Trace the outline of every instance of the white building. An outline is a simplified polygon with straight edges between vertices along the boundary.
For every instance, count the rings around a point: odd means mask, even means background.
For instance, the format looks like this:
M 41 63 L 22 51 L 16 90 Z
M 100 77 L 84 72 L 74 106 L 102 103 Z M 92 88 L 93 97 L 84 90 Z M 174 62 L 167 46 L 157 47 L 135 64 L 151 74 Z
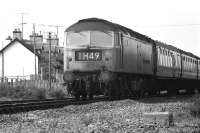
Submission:
M 27 79 L 31 78 L 30 77 L 30 75 L 35 75 L 35 73 L 38 74 L 38 56 L 34 54 L 34 49 L 32 45 L 28 44 L 26 44 L 26 42 L 17 38 L 16 38 L 13 40 L 5 47 L 0 51 L 0 77 L 5 77 L 9 78 L 16 77 L 22 78 L 23 77 Z M 36 60 L 35 62 L 35 58 L 36 56 Z

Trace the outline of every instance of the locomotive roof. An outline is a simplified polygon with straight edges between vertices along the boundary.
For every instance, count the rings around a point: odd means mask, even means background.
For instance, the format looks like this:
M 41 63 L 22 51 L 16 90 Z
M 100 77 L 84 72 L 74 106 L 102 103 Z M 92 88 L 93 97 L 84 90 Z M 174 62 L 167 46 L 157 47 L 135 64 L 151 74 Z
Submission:
M 154 41 L 150 38 L 146 36 L 134 31 L 130 29 L 125 27 L 118 24 L 113 23 L 106 20 L 101 19 L 97 18 L 87 18 L 89 19 L 84 19 L 80 20 L 76 23 L 71 26 L 65 30 L 66 32 L 71 31 L 79 32 L 85 30 L 93 30 L 108 31 L 112 31 L 123 32 L 125 34 L 129 34 L 134 37 L 139 39 L 142 40 L 149 42 L 153 42 Z
M 125 34 L 129 34 L 131 36 L 144 41 L 152 43 L 156 43 L 156 45 L 160 46 L 176 51 L 180 51 L 184 54 L 188 55 L 189 56 L 195 57 L 199 59 L 200 59 L 199 57 L 189 52 L 184 51 L 179 49 L 174 46 L 163 43 L 159 41 L 154 40 L 150 38 L 149 37 L 139 33 L 121 25 L 114 23 L 111 22 L 103 19 L 95 18 L 87 18 L 89 19 L 84 19 L 80 20 L 76 23 L 72 25 L 64 31 L 67 32 L 71 31 L 78 32 L 86 30 L 93 30 L 108 31 L 112 31 L 121 32 Z

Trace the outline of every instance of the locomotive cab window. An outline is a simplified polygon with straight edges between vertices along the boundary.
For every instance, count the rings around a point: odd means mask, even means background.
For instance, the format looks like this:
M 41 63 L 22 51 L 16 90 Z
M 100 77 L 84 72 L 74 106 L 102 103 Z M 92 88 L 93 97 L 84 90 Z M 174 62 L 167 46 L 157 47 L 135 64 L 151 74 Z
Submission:
M 114 38 L 113 32 L 107 31 L 83 31 L 79 32 L 69 32 L 67 35 L 67 44 L 70 45 L 83 46 L 87 45 L 92 46 L 112 46 Z
M 67 34 L 67 44 L 70 45 L 87 45 L 85 44 L 89 43 L 89 32 L 88 31 L 85 31 L 81 32 L 71 32 Z
M 100 46 L 111 46 L 112 44 L 113 36 L 112 32 L 106 31 L 91 31 L 90 34 L 90 39 L 91 45 Z

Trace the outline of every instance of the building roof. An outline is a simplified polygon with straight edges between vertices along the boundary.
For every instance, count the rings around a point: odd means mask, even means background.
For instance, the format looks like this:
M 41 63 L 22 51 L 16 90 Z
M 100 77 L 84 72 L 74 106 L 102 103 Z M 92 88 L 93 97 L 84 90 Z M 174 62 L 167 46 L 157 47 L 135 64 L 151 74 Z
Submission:
M 14 44 L 14 42 L 18 42 L 24 46 L 26 48 L 33 53 L 34 53 L 34 49 L 33 45 L 31 45 L 27 43 L 26 44 L 26 40 L 20 40 L 16 38 L 13 40 L 7 45 L 2 49 L 0 50 L 0 54 L 1 53 L 6 49 Z M 37 55 L 37 54 L 36 53 L 36 55 Z
M 93 30 L 108 31 L 112 31 L 121 32 L 125 34 L 129 34 L 129 35 L 139 39 L 142 40 L 149 42 L 153 42 L 154 41 L 150 38 L 146 36 L 132 30 L 126 27 L 122 26 L 121 25 L 110 22 L 109 21 L 97 18 L 90 18 L 86 19 L 80 20 L 79 21 L 71 26 L 64 31 L 68 32 L 71 31 L 78 32 L 86 30 Z

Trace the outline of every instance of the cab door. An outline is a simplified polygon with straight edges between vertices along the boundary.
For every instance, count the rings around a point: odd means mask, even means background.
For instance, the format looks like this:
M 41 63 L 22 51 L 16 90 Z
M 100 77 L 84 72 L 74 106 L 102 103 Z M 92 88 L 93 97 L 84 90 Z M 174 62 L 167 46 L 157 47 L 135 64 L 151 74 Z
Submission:
M 137 72 L 140 73 L 142 72 L 142 45 L 143 44 L 139 43 L 137 45 Z
M 116 59 L 116 67 L 119 71 L 120 70 L 123 68 L 123 63 L 124 65 L 123 60 L 124 49 L 123 46 L 123 38 L 122 34 L 115 34 L 115 46 L 114 46 L 116 51 L 116 55 L 113 57 L 116 57 L 115 61 Z

